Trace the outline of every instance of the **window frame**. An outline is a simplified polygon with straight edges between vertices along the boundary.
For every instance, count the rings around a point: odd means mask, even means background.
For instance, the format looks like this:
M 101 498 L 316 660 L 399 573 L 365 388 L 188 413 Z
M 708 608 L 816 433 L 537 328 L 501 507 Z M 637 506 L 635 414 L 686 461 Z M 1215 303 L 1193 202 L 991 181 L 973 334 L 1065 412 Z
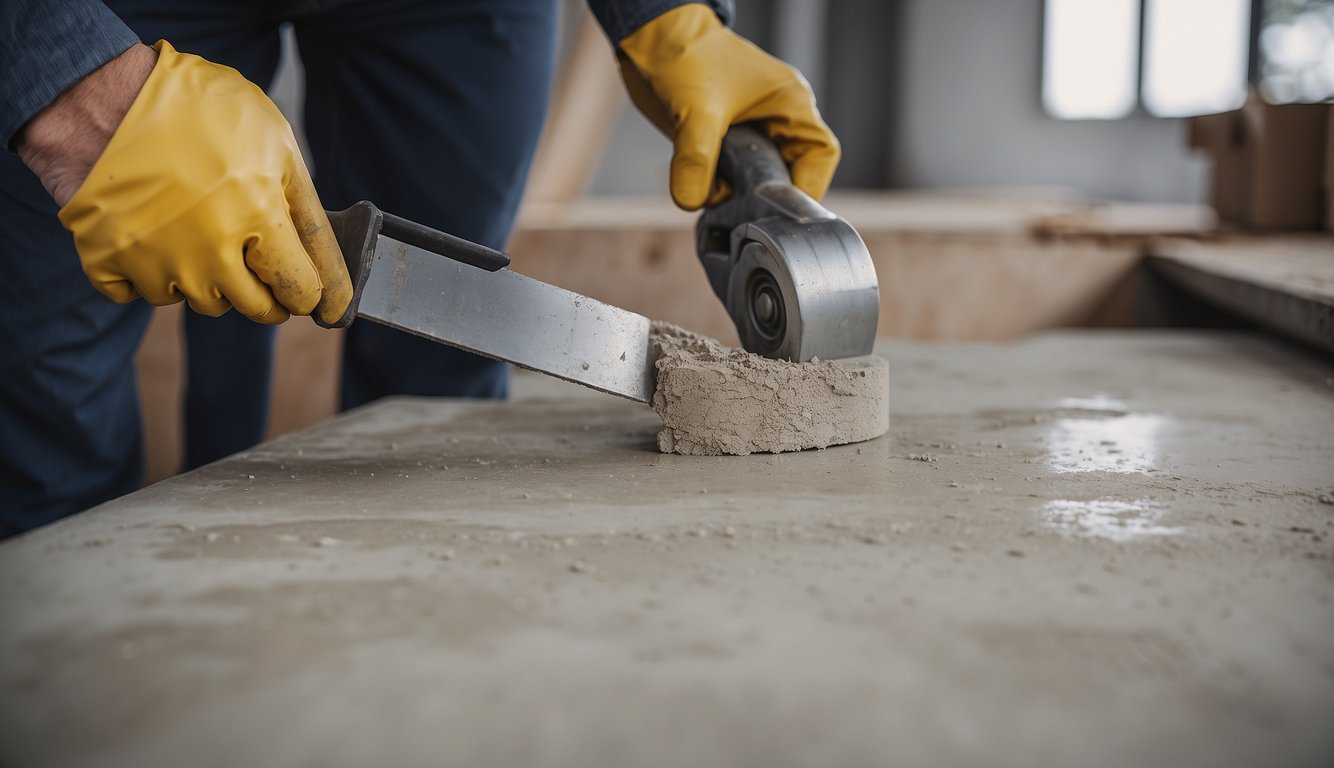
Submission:
M 1047 75 L 1047 57 L 1046 44 L 1049 20 L 1046 0 L 1041 4 L 1041 21 L 1039 29 L 1040 53 L 1038 99 L 1040 109 L 1047 118 L 1056 121 L 1078 123 L 1082 122 L 1103 123 L 1131 120 L 1178 120 L 1184 118 L 1177 116 L 1159 116 L 1150 111 L 1144 101 L 1146 35 L 1148 0 L 1138 0 L 1139 11 L 1135 42 L 1135 57 L 1134 100 L 1130 111 L 1118 117 L 1064 117 L 1053 113 L 1046 103 L 1044 96 L 1044 86 Z M 1245 82 L 1248 91 L 1257 87 L 1261 74 L 1260 33 L 1264 15 L 1264 0 L 1250 0 L 1246 51 Z

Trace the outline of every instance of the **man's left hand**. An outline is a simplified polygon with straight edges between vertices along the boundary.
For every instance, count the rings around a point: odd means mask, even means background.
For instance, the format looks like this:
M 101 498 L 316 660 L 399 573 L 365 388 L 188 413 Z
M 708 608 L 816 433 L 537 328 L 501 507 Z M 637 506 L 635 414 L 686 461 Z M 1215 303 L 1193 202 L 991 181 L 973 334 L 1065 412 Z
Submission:
M 759 122 L 789 166 L 794 184 L 818 201 L 827 191 L 841 156 L 838 141 L 818 113 L 810 86 L 795 68 L 771 56 L 727 28 L 706 4 L 692 3 L 669 10 L 626 37 L 619 45 L 618 57 L 629 94 L 639 110 L 674 142 L 670 184 L 673 201 L 687 211 L 725 200 L 729 190 L 714 179 L 723 136 L 733 123 Z

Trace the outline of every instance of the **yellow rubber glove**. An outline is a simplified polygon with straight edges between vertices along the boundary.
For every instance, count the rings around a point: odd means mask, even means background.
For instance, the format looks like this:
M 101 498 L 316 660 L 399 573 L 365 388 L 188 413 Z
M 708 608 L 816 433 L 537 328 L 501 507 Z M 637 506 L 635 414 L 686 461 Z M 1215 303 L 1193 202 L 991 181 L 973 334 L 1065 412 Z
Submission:
M 288 123 L 262 90 L 233 70 L 175 50 L 165 41 L 157 42 L 158 63 L 85 181 L 58 215 L 73 236 L 86 274 L 99 291 L 122 304 L 140 296 L 158 306 L 186 300 L 195 311 L 217 317 L 232 307 L 253 320 L 271 324 L 314 312 L 330 323 L 339 318 L 351 300 L 352 288 L 342 256 Z
M 683 209 L 692 210 L 724 200 L 729 191 L 714 179 L 722 138 L 731 124 L 760 121 L 789 167 L 794 184 L 817 200 L 826 193 L 841 156 L 838 141 L 818 113 L 809 84 L 795 68 L 769 55 L 723 25 L 708 5 L 693 3 L 674 8 L 646 24 L 619 43 L 618 58 L 629 95 L 641 112 L 674 142 L 670 187 L 673 200 Z

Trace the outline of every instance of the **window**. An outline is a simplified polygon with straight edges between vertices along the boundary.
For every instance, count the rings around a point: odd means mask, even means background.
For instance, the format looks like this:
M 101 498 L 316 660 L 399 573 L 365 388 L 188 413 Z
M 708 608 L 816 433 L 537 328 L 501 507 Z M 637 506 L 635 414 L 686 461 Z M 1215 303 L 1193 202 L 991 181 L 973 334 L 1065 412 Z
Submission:
M 1044 39 L 1043 102 L 1050 115 L 1065 119 L 1114 119 L 1128 116 L 1141 105 L 1151 115 L 1170 118 L 1239 108 L 1246 95 L 1251 0 L 1046 0 Z
M 1143 57 L 1142 100 L 1149 113 L 1161 117 L 1177 117 L 1226 111 L 1240 107 L 1246 95 L 1250 16 L 1250 0 L 1147 0 L 1143 34 Z
M 1140 0 L 1047 0 L 1044 39 L 1044 68 L 1043 99 L 1048 112 L 1057 117 L 1067 119 L 1112 119 L 1126 116 L 1134 109 L 1137 99 L 1138 43 Z

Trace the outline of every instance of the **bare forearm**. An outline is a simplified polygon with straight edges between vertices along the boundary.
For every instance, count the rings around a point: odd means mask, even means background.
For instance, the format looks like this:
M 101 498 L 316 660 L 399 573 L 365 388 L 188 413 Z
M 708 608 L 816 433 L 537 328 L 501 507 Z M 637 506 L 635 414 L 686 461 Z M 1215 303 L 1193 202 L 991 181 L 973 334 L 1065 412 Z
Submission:
M 31 119 L 18 133 L 15 147 L 21 159 L 31 169 L 58 204 L 62 206 L 73 196 L 104 149 L 135 99 L 155 64 L 157 55 L 152 48 L 139 43 L 96 70 L 67 90 Z

